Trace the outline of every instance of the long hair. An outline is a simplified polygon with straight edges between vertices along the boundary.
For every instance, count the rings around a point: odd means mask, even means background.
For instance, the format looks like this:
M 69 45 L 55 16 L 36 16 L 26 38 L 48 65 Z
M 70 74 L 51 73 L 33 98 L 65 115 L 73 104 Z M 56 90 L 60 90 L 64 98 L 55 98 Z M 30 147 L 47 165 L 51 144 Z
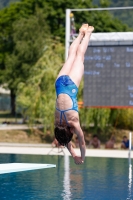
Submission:
M 66 126 L 65 127 L 61 126 L 56 126 L 58 127 L 55 127 L 54 131 L 55 137 L 59 143 L 59 144 L 63 146 L 67 146 L 68 144 L 71 140 L 73 136 L 73 134 L 70 130 L 70 127 Z

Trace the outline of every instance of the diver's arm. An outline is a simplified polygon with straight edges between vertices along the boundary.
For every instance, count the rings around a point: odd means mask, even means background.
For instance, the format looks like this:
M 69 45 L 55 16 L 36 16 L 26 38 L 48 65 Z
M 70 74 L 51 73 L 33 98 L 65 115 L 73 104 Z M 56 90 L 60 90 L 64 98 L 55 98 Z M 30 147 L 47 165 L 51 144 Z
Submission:
M 79 123 L 76 123 L 74 129 L 75 127 L 75 132 L 78 138 L 80 151 L 81 151 L 81 156 L 83 162 L 85 158 L 86 148 L 84 137 L 84 135 Z
M 68 149 L 73 158 L 77 155 L 76 154 L 73 147 L 71 142 L 69 142 L 67 146 Z
M 83 162 L 82 158 L 78 156 L 77 156 L 71 143 L 70 141 L 67 146 L 67 147 L 75 162 L 75 164 L 82 164 Z

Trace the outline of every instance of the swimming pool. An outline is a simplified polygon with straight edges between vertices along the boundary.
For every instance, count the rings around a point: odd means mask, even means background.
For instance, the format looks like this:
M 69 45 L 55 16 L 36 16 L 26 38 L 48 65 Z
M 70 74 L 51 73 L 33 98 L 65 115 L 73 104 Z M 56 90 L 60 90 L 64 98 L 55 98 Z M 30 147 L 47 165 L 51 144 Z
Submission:
M 31 163 L 43 163 L 56 164 L 56 168 L 44 169 L 14 173 L 0 175 L 0 200 L 60 200 L 113 200 L 133 200 L 132 172 L 132 168 L 129 164 L 128 159 L 119 158 L 98 158 L 86 157 L 84 165 L 78 166 L 74 164 L 72 157 L 65 156 L 37 155 L 29 155 L 7 154 L 0 154 L 0 163 L 10 163 L 14 162 Z

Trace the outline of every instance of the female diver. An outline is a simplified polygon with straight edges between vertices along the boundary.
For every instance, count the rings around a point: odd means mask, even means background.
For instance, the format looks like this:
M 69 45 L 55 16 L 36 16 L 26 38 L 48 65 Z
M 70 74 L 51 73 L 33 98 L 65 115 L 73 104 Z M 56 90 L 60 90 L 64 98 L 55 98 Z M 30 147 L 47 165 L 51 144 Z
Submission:
M 94 27 L 90 26 L 87 24 L 83 24 L 79 30 L 79 33 L 77 37 L 73 42 L 70 47 L 67 60 L 59 73 L 55 83 L 56 93 L 57 97 L 56 101 L 55 120 L 55 130 L 54 128 L 55 137 L 61 145 L 66 146 L 71 154 L 76 164 L 81 164 L 84 162 L 86 149 L 83 131 L 82 130 L 80 126 L 78 110 L 77 98 L 78 88 L 82 78 L 84 71 L 84 56 L 87 49 L 91 34 L 94 29 Z M 81 152 L 81 156 L 77 156 L 72 145 L 71 140 L 74 133 L 76 134 L 79 142 L 79 147 Z

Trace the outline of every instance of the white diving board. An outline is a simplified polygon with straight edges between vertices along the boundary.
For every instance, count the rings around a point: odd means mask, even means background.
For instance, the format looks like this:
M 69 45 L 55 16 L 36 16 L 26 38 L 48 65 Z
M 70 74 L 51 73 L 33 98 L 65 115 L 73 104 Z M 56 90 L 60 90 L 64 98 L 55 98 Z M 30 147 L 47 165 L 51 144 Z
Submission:
M 25 171 L 32 170 L 42 169 L 49 168 L 53 168 L 57 166 L 53 164 L 39 164 L 35 163 L 37 164 L 33 163 L 8 163 L 6 164 L 0 164 L 0 174 L 10 173 L 15 172 Z

